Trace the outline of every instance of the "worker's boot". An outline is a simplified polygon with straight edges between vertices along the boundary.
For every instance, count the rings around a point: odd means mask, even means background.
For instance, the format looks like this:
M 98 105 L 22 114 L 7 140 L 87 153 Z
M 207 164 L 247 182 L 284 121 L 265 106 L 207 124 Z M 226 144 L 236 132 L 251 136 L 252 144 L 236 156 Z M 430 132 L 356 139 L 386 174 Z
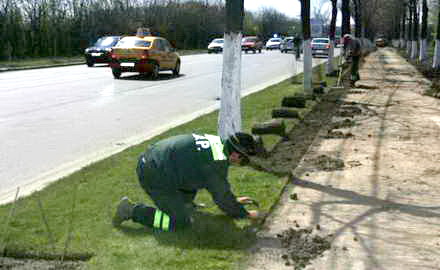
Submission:
M 113 226 L 117 227 L 121 225 L 121 223 L 132 218 L 134 206 L 136 206 L 127 198 L 129 197 L 123 197 L 120 201 L 117 207 L 116 212 L 112 220 Z

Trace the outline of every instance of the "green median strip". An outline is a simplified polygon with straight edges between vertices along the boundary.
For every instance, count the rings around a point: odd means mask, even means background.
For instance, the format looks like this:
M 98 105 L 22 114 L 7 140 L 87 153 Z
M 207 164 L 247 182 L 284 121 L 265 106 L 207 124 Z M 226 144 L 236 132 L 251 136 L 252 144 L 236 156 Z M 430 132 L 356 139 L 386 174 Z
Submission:
M 90 258 L 87 262 L 87 269 L 192 269 L 234 269 L 246 256 L 249 249 L 256 240 L 255 232 L 249 220 L 233 220 L 222 213 L 215 205 L 207 192 L 203 191 L 197 195 L 196 202 L 206 204 L 207 208 L 200 210 L 192 229 L 177 233 L 158 233 L 134 223 L 127 222 L 122 229 L 112 228 L 111 219 L 118 201 L 124 195 L 135 201 L 142 201 L 151 205 L 151 201 L 139 186 L 135 171 L 138 157 L 148 145 L 166 137 L 187 133 L 201 133 L 216 134 L 218 113 L 216 111 L 170 130 L 139 145 L 131 147 L 120 153 L 90 165 L 75 173 L 58 181 L 28 197 L 0 207 L 0 244 L 0 251 L 9 254 L 44 254 L 46 259 L 52 254 L 60 254 L 64 258 Z M 232 167 L 228 175 L 234 192 L 238 196 L 250 196 L 259 202 L 261 210 L 268 210 L 277 201 L 286 179 L 246 167 Z M 254 123 L 269 120 L 273 109 L 280 107 L 282 97 L 302 92 L 302 85 L 292 85 L 291 78 L 242 99 L 243 125 L 244 131 L 249 132 Z M 281 138 L 277 136 L 263 136 L 265 143 L 271 147 Z M 14 212 L 6 225 L 6 220 L 13 206 Z M 334 84 L 334 79 L 328 79 L 328 85 Z

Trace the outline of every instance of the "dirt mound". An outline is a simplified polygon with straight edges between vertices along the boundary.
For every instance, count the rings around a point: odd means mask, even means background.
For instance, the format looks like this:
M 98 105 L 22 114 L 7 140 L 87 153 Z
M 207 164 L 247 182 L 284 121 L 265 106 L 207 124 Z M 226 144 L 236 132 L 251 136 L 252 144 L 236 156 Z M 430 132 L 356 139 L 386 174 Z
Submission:
M 334 129 L 347 128 L 355 126 L 355 121 L 349 119 L 345 119 L 341 121 L 333 122 L 331 125 L 330 130 Z
M 323 254 L 326 250 L 330 249 L 331 245 L 331 235 L 323 237 L 313 233 L 313 229 L 295 229 L 291 228 L 281 233 L 276 236 L 280 239 L 282 247 L 287 250 L 281 257 L 285 262 L 285 266 L 293 266 L 294 270 L 299 270 L 304 268 L 314 259 Z M 296 222 L 296 226 L 299 227 L 299 226 Z M 316 226 L 319 228 L 319 225 Z
M 353 137 L 354 135 L 350 132 L 345 133 L 341 131 L 335 131 L 329 130 L 327 134 L 327 135 L 321 137 L 328 139 L 343 139 Z
M 341 117 L 349 117 L 353 118 L 354 116 L 362 114 L 362 109 L 356 106 L 355 106 L 343 105 L 345 106 L 341 106 L 340 111 L 339 109 L 337 115 Z
M 327 171 L 342 170 L 345 166 L 344 162 L 340 159 L 330 157 L 326 155 L 321 155 L 316 158 L 307 160 L 307 161 L 317 169 L 321 171 Z
M 438 79 L 433 81 L 431 87 L 425 93 L 425 94 L 433 97 L 440 98 L 440 79 L 439 81 Z

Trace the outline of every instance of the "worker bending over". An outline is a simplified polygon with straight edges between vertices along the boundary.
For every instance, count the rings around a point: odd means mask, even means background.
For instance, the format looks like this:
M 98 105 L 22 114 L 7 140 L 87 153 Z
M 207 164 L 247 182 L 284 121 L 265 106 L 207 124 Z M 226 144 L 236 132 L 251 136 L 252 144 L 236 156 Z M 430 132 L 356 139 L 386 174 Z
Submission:
M 247 197 L 236 198 L 232 192 L 227 178 L 229 164 L 246 165 L 249 161 L 249 157 L 257 154 L 257 144 L 251 135 L 239 132 L 229 138 L 224 142 L 217 136 L 207 134 L 203 135 L 192 134 L 175 136 L 158 142 L 152 145 L 140 156 L 137 167 L 137 174 L 141 186 L 154 202 L 157 208 L 140 203 L 133 203 L 126 197 L 122 198 L 113 217 L 113 225 L 118 226 L 127 219 L 161 231 L 175 231 L 186 227 L 191 224 L 191 216 L 195 205 L 193 201 L 199 189 L 207 189 L 215 202 L 226 214 L 234 218 L 244 218 L 259 219 L 261 214 L 257 210 L 247 211 L 243 205 L 248 203 L 252 200 Z

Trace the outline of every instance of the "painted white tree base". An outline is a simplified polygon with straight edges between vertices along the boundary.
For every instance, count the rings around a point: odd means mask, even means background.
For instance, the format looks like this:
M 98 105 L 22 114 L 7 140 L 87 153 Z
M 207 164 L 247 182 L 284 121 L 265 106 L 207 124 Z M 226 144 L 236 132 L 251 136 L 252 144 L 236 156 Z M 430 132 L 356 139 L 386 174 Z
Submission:
M 231 135 L 241 130 L 241 106 L 240 102 L 241 94 L 241 47 L 242 33 L 225 33 L 224 37 L 223 60 L 222 83 L 221 102 L 218 122 L 219 136 L 223 139 L 225 139 Z

